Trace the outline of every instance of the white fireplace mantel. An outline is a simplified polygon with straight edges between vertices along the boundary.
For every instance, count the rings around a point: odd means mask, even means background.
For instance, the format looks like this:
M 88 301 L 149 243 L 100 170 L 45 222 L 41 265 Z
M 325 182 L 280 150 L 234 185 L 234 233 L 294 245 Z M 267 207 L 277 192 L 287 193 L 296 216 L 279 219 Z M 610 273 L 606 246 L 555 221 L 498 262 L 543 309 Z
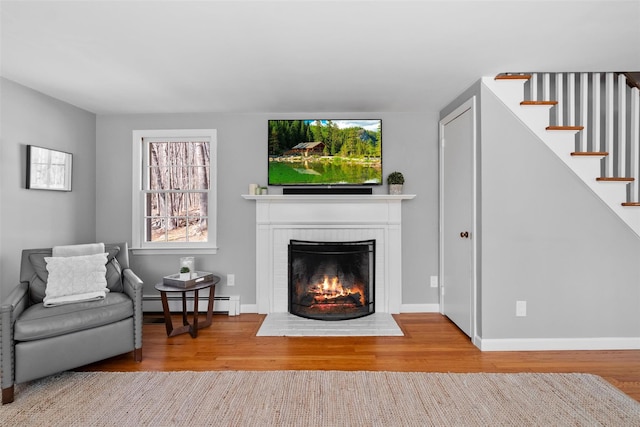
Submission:
M 288 311 L 288 244 L 291 239 L 318 241 L 354 241 L 376 239 L 376 277 L 375 300 L 377 312 L 399 313 L 402 299 L 401 201 L 413 199 L 416 195 L 404 194 L 399 195 L 243 195 L 242 198 L 256 201 L 256 287 L 258 312 L 264 314 Z

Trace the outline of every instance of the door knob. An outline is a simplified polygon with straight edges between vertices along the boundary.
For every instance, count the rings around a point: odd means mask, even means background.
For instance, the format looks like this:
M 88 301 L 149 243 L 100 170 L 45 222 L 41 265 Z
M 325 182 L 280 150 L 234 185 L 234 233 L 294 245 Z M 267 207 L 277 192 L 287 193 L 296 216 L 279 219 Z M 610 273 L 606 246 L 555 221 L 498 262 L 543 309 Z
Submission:
M 469 232 L 467 231 L 463 231 L 465 232 L 461 232 L 460 235 L 461 238 L 469 238 Z

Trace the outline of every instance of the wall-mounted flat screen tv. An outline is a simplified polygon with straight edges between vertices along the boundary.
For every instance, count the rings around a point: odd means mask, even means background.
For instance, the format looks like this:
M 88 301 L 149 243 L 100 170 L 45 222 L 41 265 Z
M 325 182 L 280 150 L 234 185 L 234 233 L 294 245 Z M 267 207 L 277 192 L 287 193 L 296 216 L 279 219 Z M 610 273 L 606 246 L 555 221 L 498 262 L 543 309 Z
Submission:
M 382 132 L 380 119 L 372 120 L 314 119 L 316 120 L 268 120 L 268 185 L 378 185 L 382 184 Z

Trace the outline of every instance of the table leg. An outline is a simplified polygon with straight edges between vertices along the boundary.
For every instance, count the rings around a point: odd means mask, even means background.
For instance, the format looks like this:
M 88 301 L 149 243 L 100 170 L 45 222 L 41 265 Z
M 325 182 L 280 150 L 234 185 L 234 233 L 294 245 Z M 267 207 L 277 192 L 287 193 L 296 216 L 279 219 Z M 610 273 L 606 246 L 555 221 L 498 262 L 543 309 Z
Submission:
M 190 336 L 191 334 L 192 338 L 196 338 L 198 333 L 198 299 L 199 301 L 198 289 L 194 290 L 194 299 L 193 318 L 193 322 L 192 327 L 190 331 Z
M 187 305 L 186 292 L 182 292 L 182 314 L 183 326 L 188 326 L 189 324 L 187 316 L 188 311 L 187 310 Z
M 167 335 L 171 337 L 187 332 L 191 333 L 192 327 L 188 322 L 187 315 L 187 310 L 185 293 L 182 294 L 183 308 L 183 326 L 174 329 L 171 317 L 171 313 L 169 309 L 167 294 L 166 292 L 161 291 L 161 297 L 163 308 L 164 315 L 165 319 L 165 324 Z
M 161 299 L 162 303 L 165 322 L 166 331 L 168 336 L 171 336 L 171 332 L 173 331 L 173 327 L 171 318 L 171 314 L 169 309 L 167 296 L 166 292 L 160 292 L 161 296 Z
M 209 327 L 212 323 L 213 311 L 214 305 L 215 285 L 210 286 L 208 304 L 206 318 L 203 322 L 199 322 L 198 313 L 198 305 L 197 307 L 198 295 L 196 290 L 196 293 L 194 303 L 194 313 L 193 330 L 192 337 L 196 338 L 198 329 Z
M 212 285 L 210 288 L 209 293 L 208 308 L 207 310 L 206 321 L 201 324 L 200 327 L 201 328 L 209 326 L 212 324 L 212 320 L 214 304 L 215 286 L 216 285 Z

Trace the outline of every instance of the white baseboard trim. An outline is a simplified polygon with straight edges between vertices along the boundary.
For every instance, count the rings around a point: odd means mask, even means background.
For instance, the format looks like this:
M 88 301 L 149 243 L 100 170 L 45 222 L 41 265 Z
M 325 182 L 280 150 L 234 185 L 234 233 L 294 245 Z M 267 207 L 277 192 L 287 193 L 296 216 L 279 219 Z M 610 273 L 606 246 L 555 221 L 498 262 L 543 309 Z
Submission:
M 485 339 L 477 338 L 477 346 L 483 351 L 545 351 L 568 350 L 636 350 L 640 349 L 640 337 L 599 337 L 595 338 L 542 338 L 520 339 Z
M 214 312 L 226 312 L 231 316 L 235 316 L 240 314 L 240 297 L 237 295 L 233 296 L 214 296 Z M 156 295 L 143 295 L 143 312 L 163 312 L 162 304 L 160 294 Z M 168 295 L 169 311 L 182 313 L 182 304 L 181 295 Z M 198 302 L 198 309 L 199 313 L 205 313 L 208 305 L 208 291 L 205 295 L 199 295 Z M 193 311 L 193 295 L 187 298 L 187 310 Z
M 440 304 L 401 304 L 400 309 L 400 313 L 436 313 L 440 312 Z
M 243 313 L 258 313 L 257 304 L 242 304 L 240 308 L 240 312 Z

